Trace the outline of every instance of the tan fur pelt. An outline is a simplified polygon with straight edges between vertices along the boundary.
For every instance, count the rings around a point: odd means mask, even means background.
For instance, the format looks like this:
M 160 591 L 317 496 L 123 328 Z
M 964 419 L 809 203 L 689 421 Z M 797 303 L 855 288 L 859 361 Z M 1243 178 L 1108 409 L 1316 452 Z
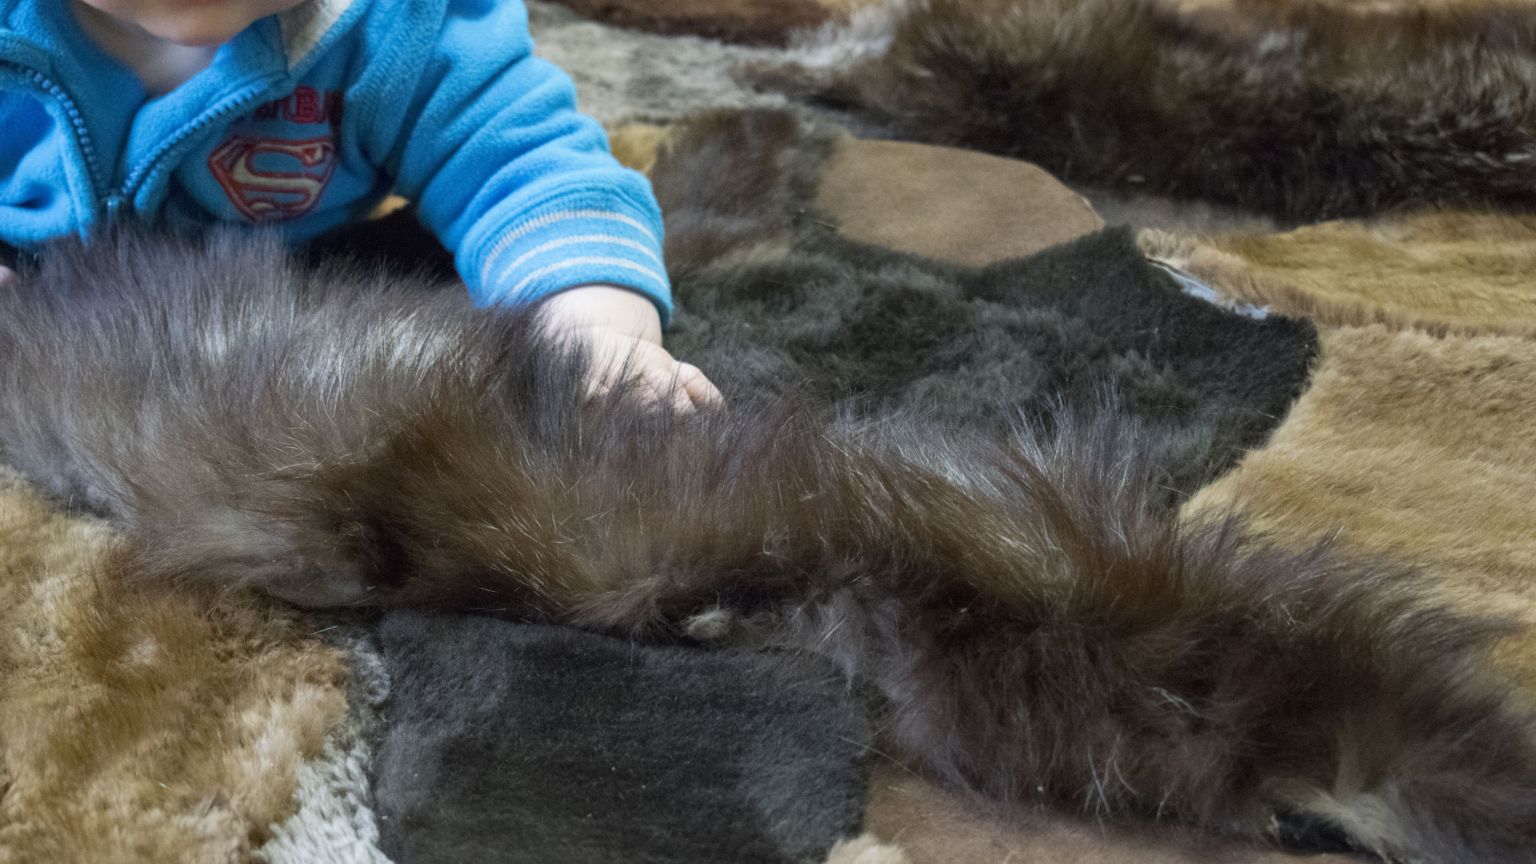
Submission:
M 1267 447 L 1250 454 L 1238 469 L 1200 494 L 1187 505 L 1191 513 L 1239 505 L 1274 535 L 1295 538 L 1334 534 L 1345 546 L 1406 556 L 1427 566 L 1446 596 L 1536 623 L 1536 433 L 1536 342 L 1516 337 L 1438 337 L 1417 331 L 1395 331 L 1380 325 L 1325 331 L 1312 387 L 1298 402 Z M 1502 659 L 1527 687 L 1536 688 L 1536 636 L 1526 633 L 1504 641 Z
M 1503 214 L 1447 211 L 1363 221 L 1328 222 L 1280 234 L 1239 233 L 1204 238 L 1148 230 L 1139 239 L 1148 256 L 1183 268 L 1235 298 L 1293 316 L 1308 317 L 1323 325 L 1356 326 L 1378 323 L 1396 328 L 1415 327 L 1433 333 L 1536 335 L 1536 217 Z
M 293 809 L 296 769 L 320 749 L 324 735 L 342 716 L 342 667 L 339 655 L 310 636 L 299 617 L 231 597 L 219 601 L 122 585 L 111 578 L 114 538 L 101 523 L 64 516 L 38 498 L 15 474 L 0 468 L 0 788 L 0 862 L 232 862 L 244 860 L 272 824 Z

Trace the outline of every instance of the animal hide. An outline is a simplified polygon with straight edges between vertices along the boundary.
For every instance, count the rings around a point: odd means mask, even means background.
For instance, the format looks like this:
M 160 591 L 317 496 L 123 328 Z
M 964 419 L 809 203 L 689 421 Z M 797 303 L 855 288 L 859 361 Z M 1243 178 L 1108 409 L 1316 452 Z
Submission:
M 635 644 L 563 628 L 513 625 L 485 618 L 400 612 L 386 615 L 378 632 L 393 686 L 372 787 L 382 821 L 384 847 L 399 864 L 525 862 L 529 864 L 585 864 L 622 854 L 624 861 L 683 864 L 727 858 L 734 864 L 791 864 L 817 860 L 861 821 L 865 792 L 862 759 L 870 734 L 863 714 L 834 668 L 782 655 Z
M 1480 672 L 1490 626 L 1423 602 L 1409 573 L 1314 546 L 1296 552 L 1252 537 L 1235 516 L 1177 523 L 1154 508 L 1153 472 L 1142 458 L 1159 430 L 1115 415 L 1057 417 L 1051 433 L 1020 425 L 1006 440 L 960 431 L 940 435 L 908 412 L 865 419 L 779 400 L 745 400 L 729 410 L 679 416 L 617 394 L 587 403 L 581 357 L 547 343 L 529 313 L 474 313 L 460 294 L 395 286 L 383 277 L 285 267 L 278 242 L 238 243 L 224 235 L 206 244 L 117 242 L 51 252 L 45 272 L 27 274 L 0 316 L 0 436 L 7 457 L 60 496 L 111 512 L 128 534 L 125 562 L 139 577 L 255 586 L 299 603 L 446 607 L 577 626 L 615 635 L 768 644 L 825 654 L 882 696 L 880 726 L 895 751 L 950 782 L 1012 806 L 1056 800 L 1112 817 L 1161 817 L 1241 836 L 1269 836 L 1293 813 L 1322 815 L 1362 847 L 1398 859 L 1529 862 L 1536 828 L 1536 759 L 1529 715 Z
M 1536 335 L 1536 287 L 1529 276 L 1536 267 L 1536 219 L 1524 216 L 1452 211 L 1386 218 L 1367 222 L 1330 222 L 1279 234 L 1238 233 L 1201 238 L 1155 231 L 1144 231 L 1138 240 L 1148 255 L 1190 272 L 1228 295 L 1284 314 L 1308 317 L 1321 325 L 1358 326 L 1379 323 L 1396 329 L 1415 328 L 1433 333 Z
M 1536 484 L 1536 403 L 1529 397 L 1536 384 L 1536 344 L 1525 338 L 1437 336 L 1411 330 L 1397 332 L 1378 326 L 1327 330 L 1313 383 L 1267 447 L 1250 454 L 1237 471 L 1205 490 L 1188 505 L 1193 514 L 1241 506 L 1267 533 L 1287 538 L 1333 534 L 1347 548 L 1393 552 L 1420 561 L 1436 576 L 1436 590 L 1450 602 L 1536 621 L 1536 542 L 1530 529 L 1536 517 L 1529 492 Z M 1500 646 L 1500 661 L 1529 688 L 1536 688 L 1536 642 L 1523 632 Z
M 244 598 L 212 598 L 122 582 L 114 538 L 100 522 L 65 516 L 42 500 L 14 473 L 0 468 L 0 790 L 0 860 L 11 862 L 243 862 L 292 808 L 296 774 L 305 760 L 318 755 L 325 733 L 340 718 L 345 674 L 339 653 L 313 637 L 305 617 Z
M 665 34 L 684 34 L 744 44 L 783 44 L 793 30 L 821 25 L 832 17 L 833 9 L 817 0 L 648 0 L 558 0 L 583 16 L 619 27 L 629 27 Z
M 1237 0 L 1220 8 L 1181 11 L 1159 0 L 890 0 L 807 38 L 792 59 L 750 63 L 745 74 L 763 86 L 854 108 L 902 138 L 964 146 L 1033 161 L 1067 180 L 1211 199 L 1295 220 L 1364 214 L 1395 207 L 1442 202 L 1489 202 L 1524 208 L 1536 203 L 1536 118 L 1535 12 L 1518 5 L 1375 6 Z

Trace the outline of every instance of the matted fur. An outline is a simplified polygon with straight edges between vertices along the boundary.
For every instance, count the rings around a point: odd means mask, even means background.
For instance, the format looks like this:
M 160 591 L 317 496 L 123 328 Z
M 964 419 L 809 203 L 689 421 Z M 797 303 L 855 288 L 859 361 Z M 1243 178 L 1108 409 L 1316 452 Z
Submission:
M 1232 297 L 1288 315 L 1307 317 L 1322 325 L 1357 326 L 1379 323 L 1398 329 L 1415 328 L 1434 333 L 1536 335 L 1536 217 L 1453 211 L 1384 218 L 1367 222 L 1330 222 L 1277 234 L 1237 233 L 1204 238 L 1153 231 L 1143 231 L 1138 240 L 1149 256 L 1183 268 Z
M 0 468 L 0 790 L 0 860 L 9 862 L 234 864 L 246 860 L 274 823 L 291 812 L 300 763 L 320 752 L 322 739 L 342 713 L 343 667 L 339 653 L 312 636 L 301 615 L 239 597 L 212 604 L 207 598 L 124 583 L 117 578 L 114 535 L 99 521 L 68 517 L 44 501 L 14 473 Z
M 780 402 L 679 416 L 615 395 L 600 405 L 585 404 L 581 359 L 545 344 L 529 314 L 472 312 L 462 296 L 336 271 L 315 274 L 287 265 L 276 240 L 208 242 L 119 242 L 53 250 L 47 272 L 27 275 L 0 314 L 0 438 L 7 456 L 58 494 L 102 507 L 124 522 L 142 576 L 256 586 L 300 603 L 446 606 L 642 637 L 676 637 L 702 612 L 739 622 L 751 638 L 827 653 L 883 694 L 890 745 L 938 776 L 1007 804 L 1057 800 L 1106 817 L 1163 817 L 1241 836 L 1267 836 L 1281 811 L 1322 809 L 1364 847 L 1402 860 L 1515 862 L 1536 860 L 1536 765 L 1529 715 L 1480 672 L 1490 627 L 1421 602 L 1406 573 L 1317 547 L 1298 552 L 1252 539 L 1232 517 L 1180 524 L 1155 514 L 1143 452 L 1157 431 L 1111 417 L 1059 417 L 1051 437 L 1021 427 L 1008 441 L 938 434 L 909 416 L 854 423 Z
M 1430 202 L 1490 202 L 1527 207 L 1536 201 L 1536 10 L 1520 5 L 1470 4 L 1440 7 L 1369 7 L 1239 0 L 1222 9 L 1181 12 L 1158 0 L 891 0 L 808 38 L 793 61 L 755 63 L 747 72 L 761 84 L 854 107 L 882 121 L 901 137 L 960 145 L 1028 159 L 1069 180 L 1202 197 L 1297 220 L 1349 215 Z

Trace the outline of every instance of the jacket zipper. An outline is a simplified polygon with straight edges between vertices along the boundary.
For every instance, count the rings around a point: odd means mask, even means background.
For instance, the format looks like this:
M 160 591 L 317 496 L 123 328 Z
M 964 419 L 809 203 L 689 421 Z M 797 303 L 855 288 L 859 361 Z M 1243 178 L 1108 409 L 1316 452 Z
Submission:
M 75 134 L 78 148 L 85 163 L 87 174 L 91 184 L 90 196 L 94 204 L 99 190 L 110 184 L 101 173 L 92 142 L 83 117 L 75 103 L 61 87 L 42 73 L 11 61 L 0 61 L 0 66 L 17 73 L 54 98 L 63 107 Z
M 113 214 L 114 209 L 132 198 L 138 188 L 154 171 L 165 157 L 191 137 L 222 119 L 249 107 L 266 87 L 280 76 L 269 75 L 250 84 L 237 96 L 229 98 L 224 105 L 202 116 L 193 124 L 183 127 L 163 144 L 149 157 L 138 164 L 125 179 L 119 191 L 108 197 L 107 202 L 109 215 Z
M 247 90 L 191 125 L 182 128 L 129 174 L 120 188 L 113 190 L 99 200 L 109 225 L 118 219 L 124 206 L 147 177 L 165 156 L 189 138 L 215 122 L 245 107 L 278 76 L 270 75 L 248 86 Z M 84 118 L 75 103 L 65 90 L 42 73 L 11 61 L 0 60 L 0 67 L 11 70 L 21 75 L 59 102 L 69 119 L 92 185 L 91 198 L 97 202 L 98 191 L 111 185 L 103 175 Z

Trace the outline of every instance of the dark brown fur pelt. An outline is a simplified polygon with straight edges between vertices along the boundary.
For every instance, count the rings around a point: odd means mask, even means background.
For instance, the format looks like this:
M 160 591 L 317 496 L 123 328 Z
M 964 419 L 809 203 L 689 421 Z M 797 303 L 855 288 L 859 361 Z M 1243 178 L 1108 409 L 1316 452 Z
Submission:
M 1402 205 L 1478 201 L 1529 208 L 1536 198 L 1536 8 L 1480 3 L 1437 8 L 1355 9 L 1311 3 L 1239 0 L 1220 10 L 1179 11 L 1163 0 L 890 0 L 855 14 L 853 22 L 810 37 L 796 61 L 746 70 L 759 83 L 856 107 L 909 138 L 967 146 L 1035 161 L 1066 179 L 1213 199 L 1294 220 L 1359 214 Z
M 1273 835 L 1289 812 L 1326 820 L 1364 848 L 1403 861 L 1527 862 L 1536 860 L 1536 765 L 1531 716 L 1482 672 L 1491 627 L 1420 602 L 1408 573 L 1316 549 L 1292 552 L 1249 536 L 1235 516 L 1182 525 L 1156 512 L 1142 454 L 1158 431 L 1114 415 L 1058 417 L 1049 436 L 1022 426 L 1007 440 L 933 430 L 912 414 L 857 420 L 780 401 L 680 416 L 615 395 L 596 405 L 585 402 L 581 358 L 547 343 L 529 313 L 473 311 L 457 291 L 427 292 L 377 273 L 305 270 L 290 263 L 276 243 L 217 236 L 207 242 L 130 240 L 54 249 L 0 307 L 0 444 L 7 458 L 52 489 L 120 519 L 141 576 L 253 585 L 302 604 L 445 606 L 645 638 L 735 637 L 826 653 L 885 696 L 883 727 L 900 753 L 955 783 L 1006 803 L 1061 802 L 1104 817 L 1163 817 L 1246 837 Z
M 823 24 L 832 17 L 832 7 L 817 0 L 557 0 L 582 15 L 611 25 L 673 35 L 690 35 L 743 44 L 782 45 L 794 30 Z

